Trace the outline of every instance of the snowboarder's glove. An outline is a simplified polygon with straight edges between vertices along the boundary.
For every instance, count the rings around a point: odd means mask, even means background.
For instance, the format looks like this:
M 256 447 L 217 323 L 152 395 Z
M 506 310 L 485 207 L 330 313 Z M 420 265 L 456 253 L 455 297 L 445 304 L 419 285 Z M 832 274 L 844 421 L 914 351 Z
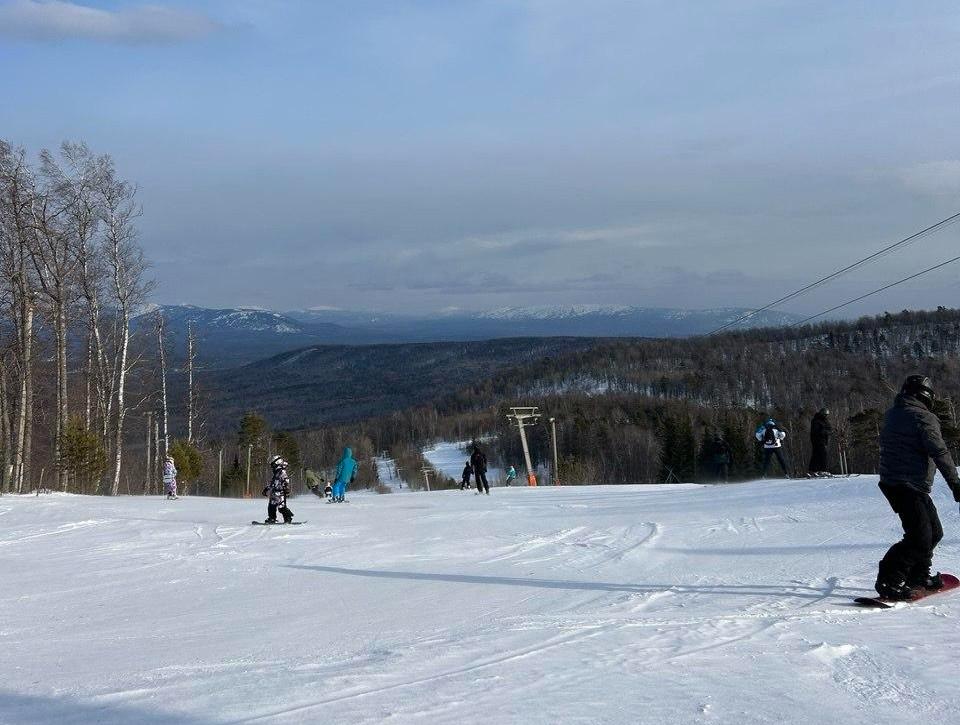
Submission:
M 261 495 L 264 496 L 268 496 L 269 490 L 268 486 L 267 488 L 266 486 L 262 491 Z

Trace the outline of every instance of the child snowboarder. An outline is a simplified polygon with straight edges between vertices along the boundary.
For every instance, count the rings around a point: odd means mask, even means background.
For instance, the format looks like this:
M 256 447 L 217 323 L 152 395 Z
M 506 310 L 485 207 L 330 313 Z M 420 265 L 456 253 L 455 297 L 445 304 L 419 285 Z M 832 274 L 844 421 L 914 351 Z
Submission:
M 352 449 L 345 446 L 342 458 L 337 466 L 335 480 L 332 489 L 332 495 L 331 502 L 341 503 L 345 500 L 344 496 L 348 484 L 353 482 L 356 474 L 358 465 L 356 460 L 352 457 Z
M 469 459 L 466 463 L 462 473 L 461 488 L 461 492 L 470 486 L 470 480 L 473 470 Z
M 935 470 L 939 470 L 951 490 L 954 500 L 960 502 L 960 481 L 955 464 L 943 439 L 940 421 L 932 411 L 934 395 L 929 378 L 922 375 L 911 375 L 906 380 L 891 409 L 887 411 L 880 437 L 879 487 L 893 510 L 900 518 L 904 531 L 902 540 L 893 545 L 880 562 L 875 589 L 881 597 L 897 600 L 909 599 L 914 589 L 942 589 L 943 582 L 939 573 L 931 577 L 930 570 L 934 548 L 942 540 L 943 532 L 936 508 L 930 496 Z
M 264 523 L 271 524 L 277 523 L 276 515 L 279 510 L 286 524 L 293 522 L 294 515 L 287 505 L 287 498 L 290 493 L 289 477 L 287 473 L 287 463 L 278 455 L 272 457 L 270 462 L 273 474 L 271 482 L 262 490 L 262 495 L 269 497 L 268 508 L 268 516 Z
M 758 427 L 755 434 L 756 440 L 763 444 L 763 464 L 762 475 L 766 478 L 770 466 L 771 458 L 775 456 L 786 478 L 790 478 L 788 467 L 783 452 L 783 441 L 786 437 L 786 432 L 780 429 L 775 420 L 771 418 L 764 424 Z
M 517 473 L 514 466 L 512 464 L 508 470 L 506 475 L 505 486 L 511 486 L 512 482 L 517 479 Z
M 175 500 L 178 498 L 177 491 L 177 471 L 174 460 L 171 456 L 166 456 L 163 469 L 163 481 L 167 500 Z

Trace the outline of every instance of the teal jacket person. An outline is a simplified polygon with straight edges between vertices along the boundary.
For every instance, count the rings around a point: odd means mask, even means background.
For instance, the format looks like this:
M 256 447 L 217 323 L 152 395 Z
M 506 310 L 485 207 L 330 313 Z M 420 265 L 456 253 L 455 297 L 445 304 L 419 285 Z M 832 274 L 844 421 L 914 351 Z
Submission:
M 346 488 L 348 484 L 354 479 L 358 466 L 357 462 L 353 457 L 351 447 L 346 447 L 336 470 L 335 481 L 333 485 L 332 496 L 332 501 L 343 502 Z

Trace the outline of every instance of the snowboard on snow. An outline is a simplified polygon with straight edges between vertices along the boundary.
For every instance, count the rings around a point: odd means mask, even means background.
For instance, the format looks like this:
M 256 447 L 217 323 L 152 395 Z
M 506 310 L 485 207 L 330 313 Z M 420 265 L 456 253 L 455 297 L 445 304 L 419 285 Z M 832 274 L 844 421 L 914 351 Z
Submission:
M 284 522 L 280 521 L 272 523 L 268 523 L 263 521 L 251 521 L 251 525 L 272 526 L 302 525 L 308 522 L 306 521 L 293 521 L 288 524 Z
M 940 573 L 944 584 L 943 588 L 936 590 L 915 590 L 913 596 L 907 600 L 892 600 L 880 597 L 859 597 L 854 600 L 855 604 L 865 607 L 882 608 L 893 608 L 899 605 L 908 605 L 925 599 L 934 596 L 948 592 L 955 589 L 960 588 L 960 580 L 955 575 Z

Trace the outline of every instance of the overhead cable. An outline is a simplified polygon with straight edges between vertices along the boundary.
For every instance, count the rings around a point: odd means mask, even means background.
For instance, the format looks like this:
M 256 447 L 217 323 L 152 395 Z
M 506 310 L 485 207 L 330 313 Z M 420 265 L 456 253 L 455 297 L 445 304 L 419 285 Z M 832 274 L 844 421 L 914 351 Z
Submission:
M 819 313 L 818 313 L 798 322 L 792 323 L 787 327 L 795 327 L 806 323 L 874 295 L 909 281 L 958 261 L 960 261 L 960 256 L 958 256 L 940 263 L 934 266 L 884 286 Z
M 948 226 L 960 221 L 960 211 L 930 226 L 840 269 L 763 306 L 754 310 L 711 331 L 708 335 L 712 335 L 737 325 L 748 320 L 756 315 L 802 295 L 822 285 L 884 256 L 900 248 L 939 231 Z

